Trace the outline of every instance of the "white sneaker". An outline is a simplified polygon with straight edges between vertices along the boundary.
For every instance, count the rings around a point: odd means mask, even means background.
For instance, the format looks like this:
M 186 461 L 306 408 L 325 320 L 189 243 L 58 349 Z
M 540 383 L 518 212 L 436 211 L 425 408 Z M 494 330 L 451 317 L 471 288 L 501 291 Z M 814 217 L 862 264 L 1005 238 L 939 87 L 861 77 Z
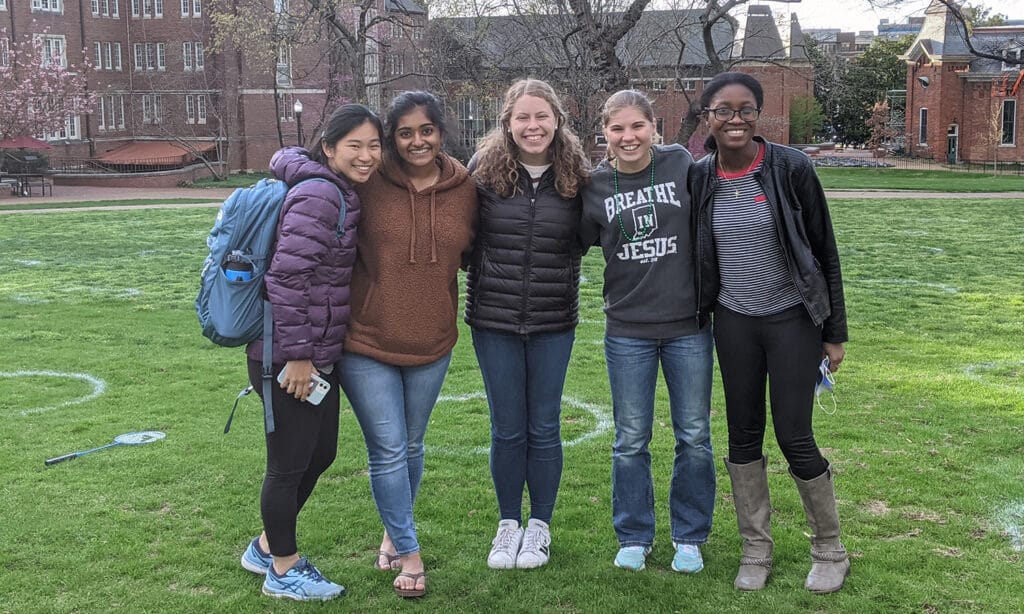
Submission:
M 516 561 L 516 567 L 522 569 L 536 568 L 545 565 L 549 560 L 549 554 L 551 538 L 548 524 L 537 519 L 530 518 L 527 525 L 522 543 Z
M 513 569 L 516 565 L 516 561 L 523 538 L 524 531 L 516 520 L 507 519 L 499 522 L 496 536 L 492 542 L 492 547 L 487 560 L 488 566 L 493 569 Z

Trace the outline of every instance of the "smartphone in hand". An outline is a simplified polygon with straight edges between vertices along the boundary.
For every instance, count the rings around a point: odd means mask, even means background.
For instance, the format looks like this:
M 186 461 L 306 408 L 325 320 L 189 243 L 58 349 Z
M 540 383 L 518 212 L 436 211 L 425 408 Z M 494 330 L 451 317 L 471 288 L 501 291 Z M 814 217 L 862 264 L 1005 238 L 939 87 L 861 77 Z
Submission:
M 330 390 L 330 385 L 328 382 L 317 375 L 313 374 L 310 379 L 314 384 L 313 391 L 307 397 L 305 401 L 314 405 L 319 405 L 323 399 Z M 285 369 L 282 369 L 277 378 L 278 383 L 283 383 Z

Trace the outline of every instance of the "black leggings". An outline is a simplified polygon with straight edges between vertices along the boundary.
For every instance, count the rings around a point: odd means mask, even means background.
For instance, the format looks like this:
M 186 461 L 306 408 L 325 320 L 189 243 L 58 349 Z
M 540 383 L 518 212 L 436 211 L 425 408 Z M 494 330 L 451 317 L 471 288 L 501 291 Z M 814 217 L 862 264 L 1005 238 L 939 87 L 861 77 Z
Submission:
M 739 314 L 719 305 L 714 313 L 714 333 L 725 395 L 729 437 L 729 461 L 739 465 L 761 459 L 766 424 L 765 387 L 769 381 L 772 419 L 777 442 L 793 473 L 802 480 L 810 480 L 824 473 L 827 465 L 816 444 L 812 429 L 812 414 L 818 366 L 823 356 L 821 329 L 815 325 L 802 305 L 771 316 L 753 317 Z
M 272 387 L 272 396 L 275 431 L 266 435 L 267 465 L 260 500 L 261 513 L 271 552 L 275 556 L 289 556 L 297 553 L 296 532 L 297 516 L 316 485 L 318 478 L 332 463 L 336 457 L 340 406 L 338 371 L 336 367 L 331 374 L 319 374 L 331 384 L 331 389 L 319 405 L 303 402 L 281 389 L 275 378 Z M 249 380 L 262 399 L 262 361 L 248 359 Z M 274 364 L 273 369 L 275 376 L 283 369 L 284 364 Z

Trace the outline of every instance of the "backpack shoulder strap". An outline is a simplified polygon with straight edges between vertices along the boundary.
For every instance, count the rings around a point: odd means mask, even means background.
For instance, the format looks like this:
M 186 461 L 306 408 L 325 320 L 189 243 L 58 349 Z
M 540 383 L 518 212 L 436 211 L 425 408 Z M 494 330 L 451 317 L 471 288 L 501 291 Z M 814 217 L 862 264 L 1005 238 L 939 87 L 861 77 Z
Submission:
M 343 192 L 335 183 L 320 177 L 313 177 L 299 182 L 289 188 L 296 187 L 308 181 L 315 181 L 327 183 L 334 187 L 337 190 L 339 199 L 339 217 L 336 229 L 336 237 L 341 238 L 344 234 L 344 222 L 347 211 L 347 204 Z

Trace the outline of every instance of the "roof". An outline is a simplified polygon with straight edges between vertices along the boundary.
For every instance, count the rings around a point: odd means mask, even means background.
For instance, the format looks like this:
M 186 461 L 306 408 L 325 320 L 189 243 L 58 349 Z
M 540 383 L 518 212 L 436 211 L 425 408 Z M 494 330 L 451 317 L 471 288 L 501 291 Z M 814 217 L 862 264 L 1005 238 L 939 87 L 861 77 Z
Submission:
M 136 141 L 99 155 L 97 159 L 104 162 L 116 164 L 178 165 L 190 162 L 197 157 L 195 152 L 204 153 L 213 150 L 217 145 L 212 142 L 193 142 L 187 146 L 168 141 Z
M 432 25 L 445 28 L 458 39 L 460 44 L 479 48 L 488 64 L 507 69 L 562 66 L 568 61 L 562 40 L 565 32 L 576 28 L 572 15 L 550 14 L 527 15 L 451 18 L 436 18 L 431 20 Z M 687 65 L 702 66 L 708 63 L 701 34 L 700 21 L 702 10 L 667 10 L 663 11 L 644 11 L 638 23 L 617 45 L 618 56 L 626 64 L 643 67 Z M 719 57 L 726 61 L 732 54 L 734 33 L 732 25 L 726 20 L 719 20 L 712 29 L 712 39 Z M 606 24 L 615 23 L 621 16 L 621 12 L 602 15 L 601 21 Z
M 385 11 L 390 12 L 397 12 L 409 14 L 418 14 L 427 15 L 427 9 L 414 0 L 385 0 Z
M 953 17 L 950 9 L 944 4 L 937 0 L 933 0 L 925 11 L 925 18 L 917 37 L 904 58 L 910 61 L 916 61 L 923 53 L 933 60 L 942 61 L 968 61 L 973 58 L 966 43 L 967 35 L 961 23 Z
M 750 58 L 769 58 L 780 59 L 785 58 L 786 50 L 769 7 L 764 5 L 750 5 L 748 8 L 747 17 L 742 45 L 741 57 Z

